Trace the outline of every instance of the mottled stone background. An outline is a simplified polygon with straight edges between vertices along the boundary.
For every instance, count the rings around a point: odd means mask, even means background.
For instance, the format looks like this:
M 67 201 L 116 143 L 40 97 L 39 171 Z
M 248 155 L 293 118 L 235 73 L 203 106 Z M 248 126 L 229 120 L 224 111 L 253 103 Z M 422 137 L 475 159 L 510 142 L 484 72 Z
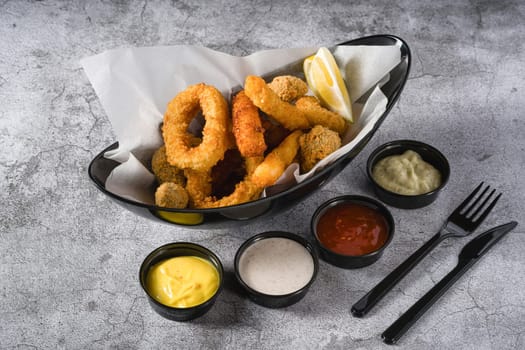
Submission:
M 438 230 L 445 217 L 473 186 L 484 179 L 505 194 L 481 230 L 514 219 L 521 224 L 476 265 L 407 333 L 400 343 L 403 349 L 525 349 L 525 207 L 524 203 L 525 127 L 525 4 L 521 1 L 265 1 L 1 1 L 0 6 L 0 253 L 0 349 L 95 349 L 99 348 L 132 349 L 218 349 L 222 348 L 365 349 L 389 348 L 380 341 L 380 333 L 455 265 L 457 254 L 468 238 L 446 240 L 389 294 L 367 318 L 352 318 L 349 306 Z M 153 222 L 136 216 L 110 201 L 91 184 L 86 171 L 91 158 L 115 140 L 110 124 L 78 61 L 82 58 L 118 47 L 185 44 L 202 45 L 234 55 L 245 55 L 262 49 L 328 45 L 362 36 L 385 33 L 398 35 L 407 41 L 413 53 L 411 76 L 399 101 L 366 149 L 327 186 L 287 212 L 231 230 L 192 230 Z M 212 248 L 223 260 L 226 270 L 231 272 L 234 254 L 239 245 L 254 233 L 272 229 L 289 230 L 308 237 L 310 216 L 321 201 L 344 193 L 372 195 L 364 170 L 368 154 L 379 144 L 402 137 L 428 142 L 441 150 L 451 162 L 452 175 L 445 192 L 431 207 L 409 211 L 392 208 L 397 230 L 394 241 L 378 263 L 360 270 L 342 270 L 322 262 L 318 279 L 305 299 L 289 308 L 274 310 L 255 305 L 239 293 L 231 276 L 211 313 L 191 323 L 167 322 L 151 310 L 138 283 L 138 267 L 148 252 L 158 246 L 171 241 L 192 241 Z

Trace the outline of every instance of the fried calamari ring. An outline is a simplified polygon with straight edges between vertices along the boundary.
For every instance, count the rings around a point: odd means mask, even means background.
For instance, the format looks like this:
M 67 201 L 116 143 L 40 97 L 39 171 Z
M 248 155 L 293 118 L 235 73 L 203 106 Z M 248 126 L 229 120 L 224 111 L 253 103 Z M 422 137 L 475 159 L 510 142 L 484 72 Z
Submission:
M 162 128 L 163 136 L 166 146 L 166 153 L 168 162 L 173 165 L 185 169 L 190 168 L 196 170 L 203 171 L 211 169 L 219 160 L 223 158 L 225 152 L 230 146 L 231 142 L 228 104 L 220 92 L 214 87 L 200 83 L 189 87 L 180 93 L 169 103 L 164 119 L 164 123 Z M 191 140 L 194 136 L 187 131 L 190 123 L 201 109 L 206 122 L 202 131 L 203 135 L 201 144 L 191 147 Z
M 188 194 L 185 188 L 179 184 L 170 182 L 163 182 L 157 189 L 155 193 L 155 203 L 157 206 L 171 208 L 185 208 L 188 206 L 189 198 Z
M 203 200 L 196 203 L 196 208 L 213 208 L 222 207 L 245 203 L 256 199 L 261 193 L 262 189 L 249 180 L 243 180 L 236 185 L 233 193 L 227 196 L 217 199 L 215 197 L 211 196 L 204 198 Z
M 241 181 L 245 177 L 246 171 L 245 164 L 245 160 L 240 153 L 238 149 L 234 148 L 229 150 L 225 153 L 224 159 L 220 161 L 211 169 L 212 189 L 212 195 L 218 198 L 223 197 L 232 193 L 237 183 Z
M 289 102 L 293 101 L 300 97 L 304 96 L 308 91 L 308 86 L 306 82 L 299 78 L 294 76 L 287 75 L 275 77 L 268 85 L 269 88 L 278 95 L 280 99 L 284 101 Z
M 232 106 L 232 130 L 235 137 L 235 141 L 240 152 L 243 157 L 251 157 L 262 156 L 267 148 L 264 137 L 264 129 L 261 122 L 258 109 L 246 95 L 243 90 L 233 97 Z
M 283 173 L 288 166 L 292 163 L 296 156 L 299 148 L 299 139 L 303 134 L 302 130 L 296 130 L 286 137 L 281 144 L 271 151 L 255 169 L 249 178 L 249 180 L 262 189 L 275 183 Z
M 307 118 L 304 112 L 293 105 L 280 99 L 278 95 L 270 89 L 266 83 L 261 77 L 255 76 L 247 76 L 244 87 L 246 94 L 255 105 L 268 115 L 273 118 L 289 130 L 306 129 L 310 127 L 310 123 Z
M 236 184 L 231 194 L 218 198 L 214 195 L 209 195 L 211 192 L 211 186 L 207 188 L 207 183 L 211 183 L 211 179 L 206 178 L 206 175 L 191 174 L 187 172 L 188 178 L 188 183 L 191 185 L 190 194 L 193 193 L 193 201 L 191 201 L 190 205 L 196 208 L 214 208 L 239 204 L 257 199 L 263 189 L 259 187 L 252 182 L 248 180 L 251 175 L 258 165 L 263 161 L 264 157 L 260 156 L 261 157 L 250 157 L 244 158 L 245 175 L 243 180 Z M 205 197 L 201 193 L 209 193 Z
M 152 157 L 151 164 L 152 170 L 159 184 L 166 182 L 171 182 L 180 184 L 181 186 L 185 186 L 186 180 L 183 170 L 179 168 L 168 163 L 166 156 L 166 149 L 164 145 L 157 149 L 154 153 Z
M 342 116 L 323 107 L 321 105 L 319 101 L 316 97 L 312 96 L 305 96 L 298 99 L 295 104 L 297 108 L 304 112 L 309 121 L 311 125 L 321 125 L 326 127 L 337 132 L 341 135 L 345 132 L 347 125 L 346 120 Z

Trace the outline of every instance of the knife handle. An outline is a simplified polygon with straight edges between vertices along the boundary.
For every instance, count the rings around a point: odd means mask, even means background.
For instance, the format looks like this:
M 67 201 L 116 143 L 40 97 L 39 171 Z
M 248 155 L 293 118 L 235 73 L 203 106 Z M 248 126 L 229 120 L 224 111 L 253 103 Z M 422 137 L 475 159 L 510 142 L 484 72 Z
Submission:
M 451 271 L 440 281 L 391 325 L 382 334 L 383 341 L 387 344 L 395 344 L 411 327 L 458 279 L 475 261 L 466 262 L 461 260 L 456 267 Z
M 441 233 L 437 233 L 395 269 L 366 294 L 353 305 L 351 309 L 353 316 L 357 317 L 361 317 L 365 315 L 405 276 L 438 244 L 446 237 Z

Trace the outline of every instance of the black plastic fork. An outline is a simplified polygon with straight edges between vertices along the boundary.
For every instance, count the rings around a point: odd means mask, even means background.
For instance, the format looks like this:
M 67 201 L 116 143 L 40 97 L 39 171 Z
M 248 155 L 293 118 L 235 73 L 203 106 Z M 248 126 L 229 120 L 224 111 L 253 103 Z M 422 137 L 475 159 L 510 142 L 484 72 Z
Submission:
M 494 197 L 495 189 L 486 195 L 491 186 L 487 187 L 478 195 L 484 184 L 483 181 L 452 213 L 448 218 L 437 234 L 435 235 L 409 257 L 358 301 L 352 306 L 351 311 L 354 316 L 361 317 L 365 315 L 405 276 L 434 248 L 443 240 L 450 237 L 463 237 L 472 233 L 483 221 L 493 208 L 500 197 L 501 193 Z

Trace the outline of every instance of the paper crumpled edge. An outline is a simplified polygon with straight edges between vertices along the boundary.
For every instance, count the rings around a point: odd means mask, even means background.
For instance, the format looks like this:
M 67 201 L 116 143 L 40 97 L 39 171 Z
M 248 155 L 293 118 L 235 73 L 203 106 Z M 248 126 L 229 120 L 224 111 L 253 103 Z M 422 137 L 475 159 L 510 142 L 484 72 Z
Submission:
M 317 48 L 280 49 L 260 51 L 245 57 L 232 56 L 203 47 L 179 45 L 144 48 L 132 48 L 111 50 L 84 59 L 80 62 L 110 121 L 119 142 L 119 148 L 105 153 L 104 157 L 121 162 L 107 178 L 105 186 L 107 190 L 122 197 L 145 204 L 154 205 L 155 177 L 147 167 L 153 153 L 163 142 L 160 127 L 166 105 L 176 94 L 190 85 L 202 82 L 216 86 L 229 101 L 233 90 L 242 86 L 247 75 L 268 75 L 276 71 L 275 67 L 289 67 L 296 70 L 286 74 L 302 75 L 302 66 L 295 63 L 316 52 Z M 347 85 L 352 103 L 354 121 L 342 138 L 342 147 L 319 162 L 308 172 L 301 175 L 298 163 L 290 165 L 276 183 L 263 191 L 262 196 L 281 191 L 303 181 L 350 151 L 371 132 L 386 108 L 388 101 L 380 89 L 380 85 L 388 81 L 389 73 L 401 60 L 400 48 L 396 46 L 343 46 L 335 46 L 332 51 Z M 368 94 L 365 103 L 356 103 L 364 94 Z

